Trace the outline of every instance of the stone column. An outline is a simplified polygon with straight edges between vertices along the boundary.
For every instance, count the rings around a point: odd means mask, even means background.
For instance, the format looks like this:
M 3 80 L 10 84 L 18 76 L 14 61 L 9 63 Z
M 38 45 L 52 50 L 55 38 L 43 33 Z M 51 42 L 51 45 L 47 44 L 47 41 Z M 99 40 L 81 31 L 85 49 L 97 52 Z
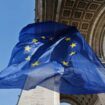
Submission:
M 19 103 L 18 105 L 60 105 L 60 97 L 58 96 L 60 96 L 58 92 L 57 92 L 53 90 L 57 90 L 58 86 L 56 86 L 53 84 L 52 83 L 55 83 L 53 82 L 57 80 L 53 79 L 51 81 L 47 82 L 46 82 L 45 86 L 51 86 L 51 83 L 52 85 L 52 87 L 55 89 L 49 89 L 44 87 L 44 86 L 42 87 L 43 86 L 38 86 L 34 89 L 28 90 L 23 90 L 22 94 L 20 98 Z M 31 83 L 28 81 L 33 81 L 31 80 L 28 78 L 28 79 L 25 86 L 27 86 Z
M 43 87 L 39 87 L 39 86 L 35 89 L 34 89 L 27 91 L 24 90 L 22 93 L 21 97 L 20 98 L 19 104 L 17 105 L 60 105 L 60 99 L 59 101 L 60 97 L 59 99 L 59 93 L 53 91 L 45 88 Z

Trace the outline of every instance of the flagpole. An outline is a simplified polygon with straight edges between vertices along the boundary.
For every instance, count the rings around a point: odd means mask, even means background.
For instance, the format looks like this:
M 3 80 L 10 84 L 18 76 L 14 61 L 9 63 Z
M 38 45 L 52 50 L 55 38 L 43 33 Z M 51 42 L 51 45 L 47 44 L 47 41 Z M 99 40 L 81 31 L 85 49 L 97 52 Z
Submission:
M 18 94 L 18 99 L 16 105 L 19 105 L 19 103 L 23 90 L 22 88 L 19 95 Z M 36 11 L 36 3 L 37 5 L 36 1 L 38 0 L 35 0 L 35 10 L 34 8 L 35 13 L 33 14 L 35 14 L 34 21 L 35 23 L 37 21 L 36 14 L 37 14 Z M 25 82 L 26 84 L 27 77 L 26 77 L 23 87 L 24 89 L 25 86 Z
M 20 95 L 18 95 L 18 100 L 16 105 L 20 104 L 19 103 L 20 98 L 23 90 L 21 89 Z

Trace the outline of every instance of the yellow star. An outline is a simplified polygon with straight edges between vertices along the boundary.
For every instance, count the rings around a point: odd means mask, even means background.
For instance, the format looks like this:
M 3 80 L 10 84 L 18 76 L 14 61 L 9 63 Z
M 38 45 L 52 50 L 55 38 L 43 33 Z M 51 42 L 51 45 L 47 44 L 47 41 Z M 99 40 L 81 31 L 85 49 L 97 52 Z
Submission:
M 68 37 L 64 39 L 67 41 L 70 41 L 72 39 Z
M 46 37 L 45 36 L 41 36 L 42 39 L 46 39 Z
M 34 61 L 36 62 L 32 63 L 32 67 L 38 66 L 39 65 L 39 61 Z
M 29 52 L 31 49 L 31 47 L 30 46 L 26 46 L 25 48 L 26 49 L 24 50 Z
M 63 61 L 63 63 L 62 61 L 63 65 L 68 66 L 69 62 Z
M 69 55 L 71 56 L 77 53 L 75 52 L 71 52 Z
M 72 48 L 76 47 L 76 43 L 73 43 L 70 45 L 71 47 Z
M 33 43 L 37 43 L 38 41 L 38 40 L 34 38 L 32 41 Z
M 31 57 L 29 56 L 25 58 L 26 61 L 30 61 L 31 59 Z

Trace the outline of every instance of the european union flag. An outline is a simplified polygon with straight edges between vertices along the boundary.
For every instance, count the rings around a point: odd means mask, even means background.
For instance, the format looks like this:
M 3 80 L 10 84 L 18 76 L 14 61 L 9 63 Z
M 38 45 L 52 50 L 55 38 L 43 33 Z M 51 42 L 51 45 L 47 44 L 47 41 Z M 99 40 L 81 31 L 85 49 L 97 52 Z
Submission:
M 87 94 L 100 93 L 104 93 L 105 91 L 105 68 L 97 57 L 96 55 L 82 36 L 80 32 L 74 27 L 55 22 L 38 22 L 40 23 L 36 23 L 30 24 L 24 28 L 23 28 L 21 32 L 20 31 L 19 41 L 14 48 L 12 54 L 8 67 L 0 73 L 0 88 L 15 88 L 28 89 L 32 89 L 39 85 L 55 91 L 57 91 L 64 94 Z M 55 86 L 59 87 L 56 89 L 53 87 Z M 26 84 L 24 83 L 27 82 Z

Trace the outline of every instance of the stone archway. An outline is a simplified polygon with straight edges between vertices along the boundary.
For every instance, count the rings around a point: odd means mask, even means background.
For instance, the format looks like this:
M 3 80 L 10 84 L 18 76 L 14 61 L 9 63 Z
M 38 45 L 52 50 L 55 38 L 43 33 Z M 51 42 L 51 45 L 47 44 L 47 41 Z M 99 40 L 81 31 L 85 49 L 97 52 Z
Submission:
M 37 6 L 36 17 L 39 21 L 43 21 L 50 20 L 56 21 L 67 24 L 72 25 L 77 27 L 79 31 L 83 34 L 85 38 L 93 48 L 96 53 L 102 61 L 104 64 L 105 58 L 105 23 L 104 18 L 105 20 L 105 0 L 35 0 L 37 1 L 36 6 Z M 62 94 L 60 98 L 61 98 L 61 101 L 70 102 L 68 101 L 72 102 L 72 101 L 77 103 L 81 105 L 94 105 L 94 104 L 96 101 L 97 99 L 98 104 L 96 103 L 95 105 L 99 105 L 102 103 L 98 100 L 100 100 L 100 95 L 64 95 Z M 105 96 L 103 95 L 104 96 L 101 95 L 102 96 L 101 98 Z M 102 105 L 104 105 L 103 103 Z
M 98 98 L 98 96 L 96 95 L 67 95 L 61 94 L 60 100 L 62 101 L 60 102 L 64 101 L 62 102 L 67 102 L 72 104 L 73 105 L 94 105 L 94 104 Z
M 90 33 L 90 39 L 89 40 L 90 44 L 99 57 L 103 62 L 104 64 L 105 58 L 105 46 L 104 48 L 105 44 L 105 5 L 103 9 L 102 7 L 102 9 L 97 16 L 94 22 L 92 29 Z

